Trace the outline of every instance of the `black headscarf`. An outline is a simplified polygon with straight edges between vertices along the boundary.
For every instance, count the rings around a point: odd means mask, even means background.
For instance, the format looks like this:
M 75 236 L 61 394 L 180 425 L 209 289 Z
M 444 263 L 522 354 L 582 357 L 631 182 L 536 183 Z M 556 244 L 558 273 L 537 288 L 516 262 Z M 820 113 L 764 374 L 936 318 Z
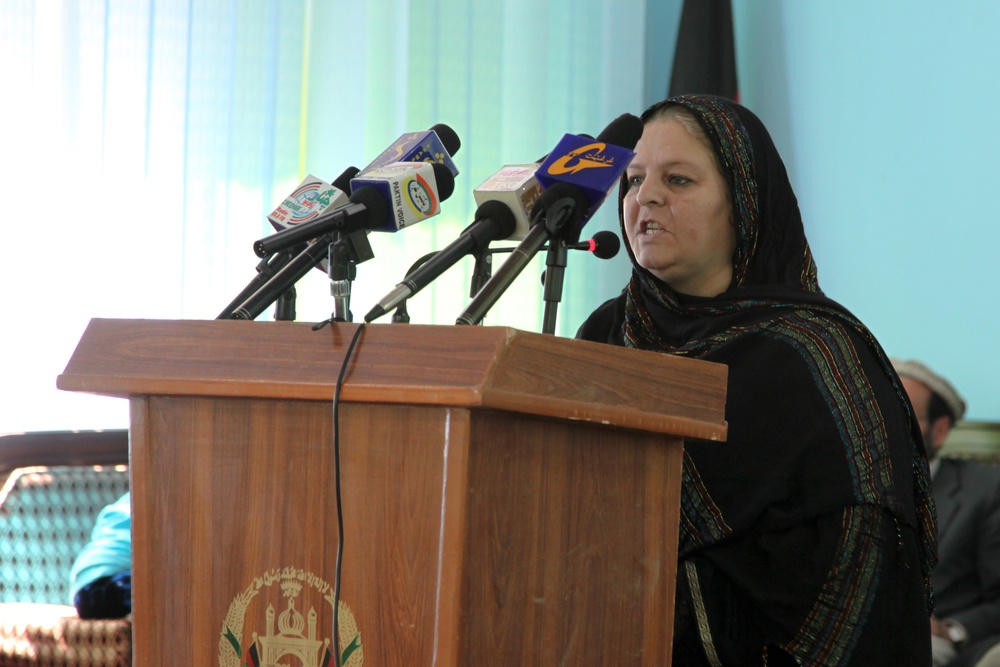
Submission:
M 654 328 L 643 327 L 632 317 L 625 333 L 627 339 L 636 338 L 636 347 L 671 350 L 702 338 L 713 329 L 729 326 L 729 314 L 745 322 L 750 309 L 765 308 L 758 314 L 767 318 L 767 307 L 783 307 L 789 304 L 805 304 L 854 319 L 841 305 L 825 297 L 819 287 L 816 266 L 805 235 L 798 203 L 779 154 L 762 122 L 747 108 L 721 97 L 685 95 L 671 98 L 648 108 L 641 116 L 646 123 L 666 106 L 675 105 L 688 110 L 697 120 L 710 140 L 729 187 L 737 245 L 733 260 L 733 278 L 729 289 L 717 298 L 701 299 L 678 294 L 638 264 L 629 243 L 625 245 L 636 271 L 628 290 L 633 299 L 641 293 L 649 307 L 640 317 Z M 629 181 L 623 177 L 619 193 L 619 213 L 623 238 L 625 238 L 623 203 Z M 655 340 L 665 331 L 671 332 L 668 340 Z

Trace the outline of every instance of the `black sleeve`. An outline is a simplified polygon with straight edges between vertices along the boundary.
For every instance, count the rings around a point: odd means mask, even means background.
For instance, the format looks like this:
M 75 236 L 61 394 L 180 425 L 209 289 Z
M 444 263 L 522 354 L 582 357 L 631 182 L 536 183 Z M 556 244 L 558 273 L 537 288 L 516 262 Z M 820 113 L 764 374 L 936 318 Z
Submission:
M 604 303 L 592 312 L 579 328 L 576 335 L 577 339 L 606 343 L 620 346 L 624 344 L 623 330 L 625 311 L 625 295 L 624 290 L 621 295 Z

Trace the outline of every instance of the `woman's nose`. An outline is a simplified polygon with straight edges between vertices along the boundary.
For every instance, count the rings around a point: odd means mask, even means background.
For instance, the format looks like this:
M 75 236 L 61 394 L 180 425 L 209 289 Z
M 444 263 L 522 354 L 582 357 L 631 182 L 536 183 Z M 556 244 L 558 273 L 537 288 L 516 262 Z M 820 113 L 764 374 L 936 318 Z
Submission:
M 663 203 L 663 197 L 662 188 L 652 179 L 646 178 L 640 184 L 637 192 L 636 199 L 639 204 L 643 206 L 654 206 Z

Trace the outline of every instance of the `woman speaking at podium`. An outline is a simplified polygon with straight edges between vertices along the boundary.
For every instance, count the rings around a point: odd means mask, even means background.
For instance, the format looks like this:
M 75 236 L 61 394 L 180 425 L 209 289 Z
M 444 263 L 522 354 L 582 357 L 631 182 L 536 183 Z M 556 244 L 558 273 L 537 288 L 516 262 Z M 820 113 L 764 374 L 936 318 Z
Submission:
M 908 401 L 878 342 L 861 322 L 821 292 L 796 200 L 782 162 L 765 127 L 752 112 L 729 100 L 706 96 L 678 96 L 653 106 L 643 114 L 644 130 L 619 191 L 621 227 L 634 268 L 623 294 L 599 307 L 580 328 L 579 338 L 723 363 L 729 367 L 727 442 L 689 441 L 685 444 L 674 631 L 674 665 L 818 665 L 930 665 L 930 573 L 935 560 L 935 520 L 925 453 Z

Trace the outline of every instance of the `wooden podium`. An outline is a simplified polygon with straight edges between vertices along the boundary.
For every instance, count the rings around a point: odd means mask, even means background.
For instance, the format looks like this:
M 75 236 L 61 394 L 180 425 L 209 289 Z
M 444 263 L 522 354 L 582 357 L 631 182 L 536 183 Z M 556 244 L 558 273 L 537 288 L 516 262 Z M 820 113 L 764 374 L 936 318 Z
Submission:
M 356 324 L 336 324 L 314 332 L 307 324 L 281 322 L 92 320 L 58 384 L 61 389 L 129 398 L 133 518 L 134 661 L 136 665 L 324 665 L 338 645 L 345 665 L 462 667 L 473 665 L 668 665 L 670 660 L 682 438 L 724 439 L 725 366 L 497 327 L 367 325 L 348 364 L 336 414 L 332 398 Z M 344 539 L 337 642 L 332 633 L 338 546 L 337 484 L 340 488 Z

